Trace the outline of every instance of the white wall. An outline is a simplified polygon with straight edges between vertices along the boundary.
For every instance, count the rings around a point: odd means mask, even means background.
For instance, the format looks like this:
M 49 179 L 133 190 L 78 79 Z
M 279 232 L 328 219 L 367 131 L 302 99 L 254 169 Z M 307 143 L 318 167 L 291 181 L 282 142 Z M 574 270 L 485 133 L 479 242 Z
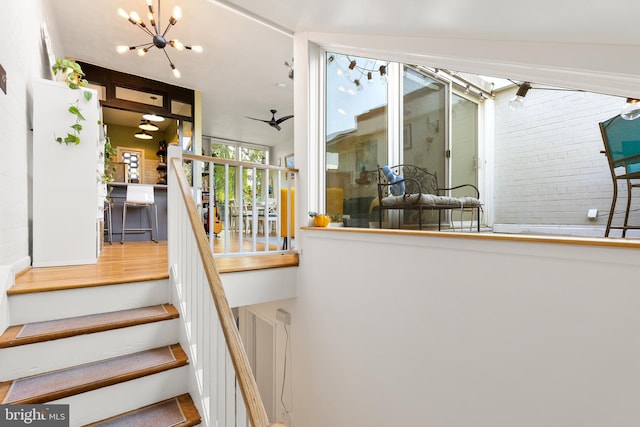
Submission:
M 51 76 L 44 61 L 46 56 L 41 34 L 41 24 L 45 21 L 46 9 L 52 3 L 44 0 L 34 0 L 27 2 L 4 2 L 0 17 L 0 64 L 7 72 L 7 94 L 0 92 L 0 116 L 2 120 L 2 153 L 0 160 L 0 265 L 12 265 L 17 273 L 30 265 L 29 254 L 30 170 L 32 133 L 31 128 L 32 95 L 31 84 L 32 79 Z M 49 30 L 55 49 L 57 44 L 55 29 L 49 26 Z
M 402 235 L 398 236 L 324 231 L 303 231 L 305 244 L 300 263 L 297 299 L 257 307 L 258 311 L 274 319 L 278 306 L 292 313 L 291 342 L 293 400 L 286 403 L 293 408 L 291 426 L 424 426 L 525 427 L 556 426 L 570 427 L 635 426 L 640 418 L 638 354 L 637 326 L 640 322 L 637 249 L 549 243 Z
M 566 427 L 636 426 L 640 411 L 635 402 L 640 398 L 637 331 L 640 290 L 635 284 L 640 270 L 636 249 L 550 243 L 456 238 L 433 235 L 405 236 L 302 230 L 295 235 L 301 251 L 297 299 L 257 308 L 275 318 L 276 307 L 292 313 L 292 426 L 397 426 L 419 425 L 493 427 L 534 427 L 556 425 Z M 632 46 L 574 45 L 496 41 L 444 40 L 335 34 L 296 34 L 294 45 L 296 61 L 295 100 L 295 143 L 296 165 L 302 172 L 297 189 L 297 215 L 303 215 L 315 199 L 319 134 L 315 118 L 319 116 L 315 81 L 307 82 L 314 75 L 315 43 L 329 50 L 448 69 L 558 85 L 623 96 L 640 96 L 639 59 Z M 312 67 L 305 69 L 300 58 L 311 57 Z
M 575 227 L 594 228 L 594 235 L 603 236 L 612 197 L 612 182 L 606 158 L 600 151 L 604 148 L 598 123 L 618 114 L 626 101 L 622 98 L 590 93 L 542 90 L 531 89 L 525 99 L 524 109 L 512 112 L 507 104 L 515 94 L 515 89 L 498 93 L 496 97 L 495 166 L 495 222 L 498 228 L 505 224 L 524 224 L 533 228 L 540 225 L 566 225 Z M 600 215 L 597 221 L 590 221 L 587 217 L 587 211 L 592 208 L 598 209 Z M 616 211 L 624 210 L 625 196 Z M 621 225 L 620 214 L 615 220 Z

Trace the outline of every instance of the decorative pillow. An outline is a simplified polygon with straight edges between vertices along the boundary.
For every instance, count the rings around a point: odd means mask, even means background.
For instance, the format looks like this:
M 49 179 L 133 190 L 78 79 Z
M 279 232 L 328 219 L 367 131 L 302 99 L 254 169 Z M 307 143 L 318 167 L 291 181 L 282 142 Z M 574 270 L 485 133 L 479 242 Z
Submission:
M 387 165 L 386 165 L 381 168 L 386 177 L 388 182 L 392 184 L 390 190 L 392 195 L 396 196 L 400 196 L 404 194 L 405 187 L 402 175 L 395 175 Z

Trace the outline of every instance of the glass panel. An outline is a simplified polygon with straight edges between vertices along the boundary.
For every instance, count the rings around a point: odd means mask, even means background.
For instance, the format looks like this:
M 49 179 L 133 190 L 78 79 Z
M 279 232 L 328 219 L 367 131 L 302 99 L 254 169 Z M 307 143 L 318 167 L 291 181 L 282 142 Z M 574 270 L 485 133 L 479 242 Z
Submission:
M 106 100 L 106 87 L 104 86 L 90 83 L 86 86 L 97 91 L 98 97 L 99 100 L 102 101 Z
M 217 202 L 224 203 L 225 199 L 225 169 L 224 165 L 216 165 L 214 168 L 214 184 L 216 188 L 215 193 Z M 235 145 L 231 145 L 212 143 L 211 146 L 211 156 L 214 157 L 235 160 L 237 156 L 236 154 L 237 150 Z M 236 172 L 237 168 L 230 166 L 229 169 L 228 197 L 230 202 L 235 202 L 236 198 Z
M 192 116 L 192 106 L 189 104 L 178 101 L 172 100 L 171 103 L 171 113 L 173 114 L 190 117 Z
M 116 87 L 116 98 L 129 101 L 150 105 L 160 107 L 163 105 L 163 97 L 159 95 L 152 93 L 129 89 L 117 86 Z
M 377 164 L 386 164 L 387 160 L 388 121 L 386 68 L 388 64 L 386 61 L 327 53 L 326 91 L 326 152 L 328 156 L 326 175 L 326 213 L 333 217 L 334 221 L 343 215 L 345 225 L 353 227 L 368 227 L 370 221 L 377 219 L 377 214 L 372 211 L 373 203 L 377 196 L 376 175 Z
M 451 188 L 458 185 L 469 184 L 478 185 L 477 173 L 478 159 L 477 155 L 478 137 L 478 104 L 454 93 L 452 97 L 451 121 L 452 127 L 451 144 L 452 148 L 451 157 Z M 470 211 L 466 211 L 464 215 L 460 216 L 457 212 L 452 220 L 457 221 L 472 221 L 472 214 Z M 462 190 L 453 190 L 451 196 L 468 196 L 470 192 Z
M 403 118 L 402 163 L 418 166 L 426 169 L 437 176 L 439 187 L 446 187 L 446 180 L 447 135 L 446 128 L 447 118 L 446 100 L 448 89 L 447 85 L 409 66 L 405 66 L 403 81 Z M 419 224 L 415 211 L 405 210 L 402 224 L 411 226 Z M 423 214 L 423 224 L 438 224 L 438 211 L 426 210 Z
M 240 160 L 242 161 L 262 164 L 266 164 L 266 154 L 265 150 L 261 149 L 257 149 L 245 147 L 241 147 L 240 152 Z
M 181 126 L 181 131 L 182 139 L 181 144 L 183 148 L 183 152 L 193 153 L 194 149 L 192 141 L 192 129 L 193 127 L 191 122 L 187 121 L 179 121 L 179 126 Z
M 118 152 L 120 152 L 123 163 L 127 164 L 128 169 L 129 173 L 129 182 L 134 183 L 139 183 L 141 175 L 141 166 L 142 154 L 136 150 L 124 151 L 128 148 L 118 147 Z
M 223 144 L 211 143 L 211 149 L 212 157 L 227 159 L 236 159 L 236 146 Z

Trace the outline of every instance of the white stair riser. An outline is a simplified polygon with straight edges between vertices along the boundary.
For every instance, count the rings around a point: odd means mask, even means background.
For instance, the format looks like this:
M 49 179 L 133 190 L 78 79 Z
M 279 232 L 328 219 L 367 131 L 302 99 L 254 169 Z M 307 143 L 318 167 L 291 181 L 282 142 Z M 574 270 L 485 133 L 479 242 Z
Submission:
M 187 392 L 187 367 L 180 367 L 152 375 L 102 388 L 55 401 L 49 402 L 54 404 L 61 403 L 70 405 L 70 427 L 76 427 L 103 419 L 182 394 Z
M 25 294 L 13 295 L 9 296 L 10 324 L 15 325 L 106 312 L 135 308 L 166 303 L 170 297 L 168 279 L 161 280 L 102 286 Z
M 8 380 L 41 373 L 140 351 L 173 344 L 178 342 L 179 318 L 157 322 L 84 335 L 8 348 L 0 349 L 0 381 Z

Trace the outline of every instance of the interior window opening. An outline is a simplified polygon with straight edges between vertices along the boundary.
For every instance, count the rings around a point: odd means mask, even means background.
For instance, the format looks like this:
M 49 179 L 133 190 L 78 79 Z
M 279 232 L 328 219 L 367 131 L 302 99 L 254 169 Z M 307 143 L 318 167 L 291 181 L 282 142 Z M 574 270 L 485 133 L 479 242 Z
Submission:
M 224 164 L 216 164 L 213 169 L 214 177 L 213 181 L 215 188 L 214 199 L 220 209 L 223 218 L 227 205 L 233 214 L 249 209 L 255 200 L 256 203 L 264 203 L 273 197 L 273 176 L 268 177 L 269 182 L 267 184 L 267 174 L 263 171 L 255 171 L 251 168 L 243 167 L 241 177 L 239 172 L 240 168 L 234 165 L 228 165 L 228 174 Z M 204 137 L 203 151 L 212 157 L 230 160 L 239 160 L 244 162 L 260 164 L 269 164 L 269 152 L 268 147 L 256 145 L 219 140 L 212 137 Z M 207 164 L 203 173 L 208 177 L 209 173 Z M 205 187 L 204 191 L 208 193 L 210 189 Z
M 628 215 L 627 224 L 640 224 L 640 208 L 626 208 L 627 183 L 614 177 L 616 172 L 633 176 L 640 163 L 640 140 L 631 124 L 625 126 L 625 153 L 607 153 L 607 127 L 622 111 L 626 98 L 536 83 L 405 64 L 400 64 L 401 75 L 396 78 L 388 74 L 396 64 L 375 59 L 326 52 L 325 132 L 325 208 L 330 215 L 347 227 L 378 227 L 377 168 L 391 163 L 410 164 L 434 173 L 438 187 L 452 189 L 443 192 L 444 197 L 463 198 L 460 190 L 450 188 L 465 184 L 477 188 L 482 208 L 479 215 L 461 209 L 442 212 L 425 210 L 419 219 L 415 211 L 402 210 L 385 212 L 383 227 L 415 229 L 420 221 L 423 229 L 437 229 L 441 224 L 443 231 L 464 231 L 481 226 L 482 232 L 581 236 L 640 237 L 640 227 L 620 226 Z M 609 162 L 610 157 L 619 154 L 626 159 L 623 163 Z M 616 202 L 613 186 L 621 184 Z

